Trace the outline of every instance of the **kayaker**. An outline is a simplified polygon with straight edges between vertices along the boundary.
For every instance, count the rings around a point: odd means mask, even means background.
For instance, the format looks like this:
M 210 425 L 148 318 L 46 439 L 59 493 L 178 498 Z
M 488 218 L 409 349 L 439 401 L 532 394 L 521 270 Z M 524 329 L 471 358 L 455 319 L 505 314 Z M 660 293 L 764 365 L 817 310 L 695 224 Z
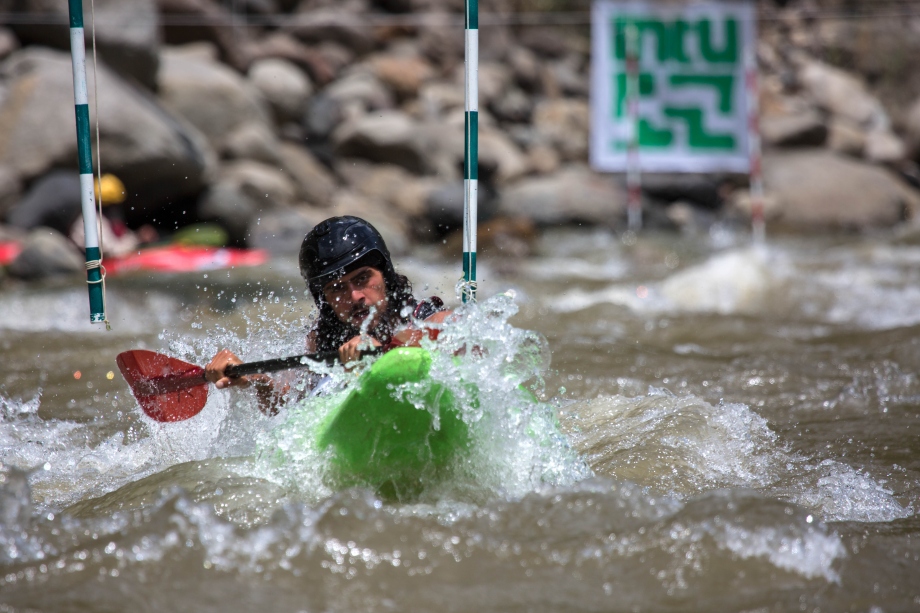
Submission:
M 306 340 L 306 352 L 311 353 L 338 350 L 340 360 L 344 365 L 360 358 L 362 348 L 369 346 L 382 347 L 386 350 L 398 346 L 418 346 L 425 333 L 436 339 L 438 329 L 428 328 L 421 324 L 441 324 L 450 313 L 437 296 L 419 302 L 413 297 L 411 284 L 407 277 L 396 272 L 387 247 L 380 233 L 367 221 L 351 215 L 329 218 L 316 226 L 306 236 L 301 247 L 299 259 L 301 273 L 319 310 L 319 315 Z M 234 378 L 224 377 L 223 372 L 228 365 L 243 363 L 236 355 L 225 348 L 217 354 L 206 367 L 206 377 L 219 388 L 255 386 L 261 410 L 269 415 L 276 412 L 289 386 L 277 383 L 268 374 Z

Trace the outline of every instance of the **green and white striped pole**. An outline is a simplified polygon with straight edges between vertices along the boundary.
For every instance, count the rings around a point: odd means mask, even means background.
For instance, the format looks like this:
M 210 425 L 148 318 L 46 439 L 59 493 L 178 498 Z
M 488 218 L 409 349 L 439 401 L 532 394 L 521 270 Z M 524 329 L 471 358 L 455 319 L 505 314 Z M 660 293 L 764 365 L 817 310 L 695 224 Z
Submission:
M 464 154 L 464 214 L 463 237 L 463 285 L 462 296 L 463 302 L 476 302 L 476 246 L 478 191 L 478 0 L 466 0 L 465 13 L 465 131 Z
M 92 160 L 91 137 L 85 65 L 85 48 L 82 0 L 69 0 L 70 28 L 78 154 L 85 241 L 85 253 L 90 310 L 90 319 L 92 323 L 106 323 L 104 300 L 104 294 L 98 231 Z

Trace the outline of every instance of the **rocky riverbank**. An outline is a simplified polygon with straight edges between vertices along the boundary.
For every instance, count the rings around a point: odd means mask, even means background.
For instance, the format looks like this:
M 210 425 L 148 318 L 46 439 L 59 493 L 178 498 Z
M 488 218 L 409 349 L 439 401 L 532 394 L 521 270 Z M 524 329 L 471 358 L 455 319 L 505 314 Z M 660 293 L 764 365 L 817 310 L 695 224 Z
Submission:
M 463 0 L 239 0 L 235 16 L 218 0 L 96 0 L 98 72 L 88 63 L 91 105 L 97 100 L 103 171 L 117 175 L 125 185 L 124 220 L 131 229 L 152 223 L 163 237 L 191 224 L 219 224 L 229 244 L 291 252 L 314 223 L 332 214 L 358 214 L 377 224 L 396 253 L 416 242 L 446 238 L 462 224 L 463 101 Z M 917 164 L 920 152 L 920 71 L 913 60 L 920 51 L 920 9 L 900 6 L 897 16 L 871 10 L 871 2 L 760 2 L 759 56 L 767 215 L 770 231 L 846 231 L 896 227 L 920 216 Z M 480 46 L 480 218 L 486 225 L 479 241 L 522 256 L 535 229 L 550 224 L 581 223 L 620 226 L 626 217 L 622 177 L 595 173 L 588 165 L 590 39 L 586 1 L 545 13 L 559 3 L 483 0 Z M 0 28 L 0 219 L 6 219 L 45 175 L 58 168 L 75 168 L 77 160 L 66 4 L 50 6 L 39 0 L 0 0 L 8 25 Z M 643 196 L 647 225 L 679 231 L 703 231 L 713 223 L 746 225 L 750 207 L 746 177 L 727 175 L 645 175 Z M 43 230 L 40 237 L 6 226 L 0 236 L 47 244 L 67 240 Z M 79 257 L 58 268 L 81 269 Z M 862 9 L 871 17 L 851 18 Z

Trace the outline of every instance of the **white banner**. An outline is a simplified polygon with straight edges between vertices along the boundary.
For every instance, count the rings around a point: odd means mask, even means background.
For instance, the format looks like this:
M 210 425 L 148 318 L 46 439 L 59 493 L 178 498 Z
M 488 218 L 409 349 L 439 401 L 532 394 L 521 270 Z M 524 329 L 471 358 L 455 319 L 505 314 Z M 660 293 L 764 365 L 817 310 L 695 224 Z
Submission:
M 599 171 L 627 171 L 627 150 L 637 129 L 639 167 L 644 172 L 705 172 L 726 171 L 747 173 L 749 169 L 749 126 L 745 68 L 745 55 L 756 43 L 755 14 L 753 4 L 742 2 L 708 2 L 683 5 L 595 0 L 592 15 L 591 165 Z M 628 113 L 627 46 L 632 45 L 639 67 L 633 70 L 633 86 L 637 91 L 637 112 Z

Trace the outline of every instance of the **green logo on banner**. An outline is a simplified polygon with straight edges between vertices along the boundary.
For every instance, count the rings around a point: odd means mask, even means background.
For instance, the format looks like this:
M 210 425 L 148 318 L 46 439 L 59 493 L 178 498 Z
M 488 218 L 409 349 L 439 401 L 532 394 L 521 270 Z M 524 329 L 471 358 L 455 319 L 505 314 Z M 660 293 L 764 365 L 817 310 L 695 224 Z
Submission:
M 662 149 L 679 145 L 688 150 L 734 152 L 743 141 L 735 131 L 710 127 L 716 118 L 732 119 L 745 110 L 736 108 L 743 97 L 738 95 L 738 88 L 743 88 L 743 59 L 738 20 L 732 17 L 722 19 L 702 18 L 696 20 L 617 16 L 609 20 L 615 98 L 611 109 L 615 123 L 627 121 L 627 84 L 628 28 L 633 27 L 638 58 L 638 93 L 641 109 L 647 106 L 646 101 L 656 102 L 657 113 L 639 112 L 637 129 L 639 149 Z M 625 150 L 629 141 L 628 136 L 614 138 L 613 149 Z

